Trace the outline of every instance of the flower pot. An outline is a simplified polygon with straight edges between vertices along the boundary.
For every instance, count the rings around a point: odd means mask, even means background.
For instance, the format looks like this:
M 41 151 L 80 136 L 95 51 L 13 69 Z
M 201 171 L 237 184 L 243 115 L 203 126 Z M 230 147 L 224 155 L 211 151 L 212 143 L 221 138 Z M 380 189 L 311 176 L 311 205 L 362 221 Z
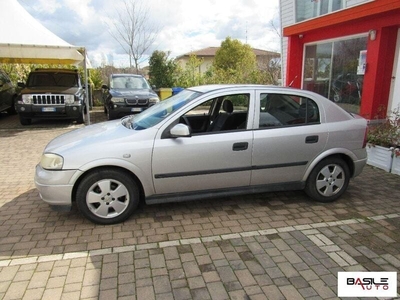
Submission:
M 367 148 L 367 164 L 377 167 L 386 171 L 386 172 L 390 172 L 392 165 L 392 149 L 384 147 L 368 145 Z
M 392 162 L 391 173 L 395 174 L 400 175 L 400 156 L 397 156 L 397 158 L 394 154 Z

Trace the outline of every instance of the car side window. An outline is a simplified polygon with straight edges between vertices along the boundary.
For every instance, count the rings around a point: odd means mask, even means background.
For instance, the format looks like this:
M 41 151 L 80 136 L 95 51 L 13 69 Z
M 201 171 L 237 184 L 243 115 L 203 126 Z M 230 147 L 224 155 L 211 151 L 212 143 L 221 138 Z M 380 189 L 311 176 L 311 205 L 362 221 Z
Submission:
M 291 95 L 281 94 L 260 94 L 260 107 L 259 128 L 283 127 L 290 126 L 297 126 L 314 124 L 318 124 L 320 121 L 320 116 L 317 104 L 309 98 Z
M 194 108 L 181 117 L 179 121 L 180 123 L 184 123 L 190 127 L 193 134 L 206 134 L 224 131 L 241 130 L 246 129 L 250 96 L 249 94 L 232 94 L 211 99 Z

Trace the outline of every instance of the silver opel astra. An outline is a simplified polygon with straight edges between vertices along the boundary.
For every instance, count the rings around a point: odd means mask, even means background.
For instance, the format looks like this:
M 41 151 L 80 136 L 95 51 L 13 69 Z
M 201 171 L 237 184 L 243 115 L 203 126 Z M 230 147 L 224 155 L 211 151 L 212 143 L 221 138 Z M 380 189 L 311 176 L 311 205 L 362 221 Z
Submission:
M 153 106 L 139 114 L 112 121 L 95 124 L 66 133 L 54 139 L 45 147 L 40 163 L 36 166 L 35 182 L 42 199 L 56 209 L 70 208 L 73 202 L 87 219 L 99 224 L 111 224 L 124 221 L 132 215 L 141 200 L 151 204 L 274 191 L 303 189 L 309 197 L 321 202 L 334 201 L 346 191 L 350 179 L 360 174 L 366 163 L 366 137 L 367 121 L 359 116 L 347 112 L 331 101 L 313 92 L 289 88 L 257 85 L 208 85 L 189 88 Z

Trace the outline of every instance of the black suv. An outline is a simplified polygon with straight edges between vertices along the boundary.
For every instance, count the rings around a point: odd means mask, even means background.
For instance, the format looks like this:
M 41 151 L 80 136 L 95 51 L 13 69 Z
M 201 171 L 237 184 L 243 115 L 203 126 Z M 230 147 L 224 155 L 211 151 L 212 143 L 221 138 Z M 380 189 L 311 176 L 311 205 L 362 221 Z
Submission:
M 20 119 L 21 125 L 30 125 L 33 118 L 46 119 L 72 119 L 77 121 L 77 123 L 84 123 L 86 107 L 85 104 L 85 91 L 79 75 L 78 70 L 64 69 L 36 69 L 29 74 L 26 84 L 19 83 L 19 87 L 23 88 L 18 98 L 17 109 Z
M 15 107 L 16 97 L 17 95 L 15 87 L 8 76 L 4 71 L 0 70 L 0 112 L 5 111 L 9 114 L 15 114 L 16 112 Z
M 103 85 L 103 94 L 104 112 L 106 113 L 109 120 L 140 112 L 155 104 L 160 101 L 158 96 L 151 88 L 149 84 L 143 76 L 132 74 L 112 74 L 109 79 L 109 85 Z

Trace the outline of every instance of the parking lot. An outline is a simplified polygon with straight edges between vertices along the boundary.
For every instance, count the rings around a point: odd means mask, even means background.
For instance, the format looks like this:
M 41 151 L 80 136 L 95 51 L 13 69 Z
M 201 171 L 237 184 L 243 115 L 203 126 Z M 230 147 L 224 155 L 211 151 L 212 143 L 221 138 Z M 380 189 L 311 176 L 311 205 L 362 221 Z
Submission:
M 313 202 L 302 191 L 272 193 L 150 206 L 143 205 L 129 220 L 121 224 L 106 226 L 92 224 L 81 216 L 75 207 L 69 212 L 54 212 L 40 198 L 33 181 L 34 169 L 46 144 L 56 136 L 82 126 L 68 121 L 38 121 L 29 126 L 20 126 L 17 116 L 0 115 L 0 299 L 219 299 L 337 299 L 337 271 L 399 271 L 400 264 L 400 177 L 368 166 L 360 176 L 351 181 L 348 190 L 343 197 L 334 203 L 324 204 Z M 91 123 L 105 121 L 105 116 L 102 110 L 92 110 Z M 400 293 L 400 278 L 398 273 L 398 293 Z

